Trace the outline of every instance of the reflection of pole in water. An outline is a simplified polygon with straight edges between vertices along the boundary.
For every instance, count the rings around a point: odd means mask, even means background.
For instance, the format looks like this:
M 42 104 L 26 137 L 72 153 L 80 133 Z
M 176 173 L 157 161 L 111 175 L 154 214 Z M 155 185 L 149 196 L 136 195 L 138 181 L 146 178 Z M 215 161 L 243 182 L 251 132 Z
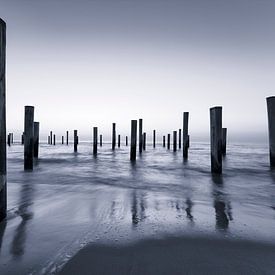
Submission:
M 187 218 L 191 221 L 193 221 L 192 209 L 193 205 L 192 200 L 191 202 L 190 198 L 187 198 L 186 202 L 186 206 L 187 206 L 185 210 L 186 212 Z
M 132 223 L 135 227 L 136 226 L 142 221 L 146 219 L 145 211 L 146 209 L 146 202 L 144 199 L 143 195 L 137 196 L 136 190 L 135 192 L 134 190 L 132 197 L 132 205 L 131 209 L 132 217 Z

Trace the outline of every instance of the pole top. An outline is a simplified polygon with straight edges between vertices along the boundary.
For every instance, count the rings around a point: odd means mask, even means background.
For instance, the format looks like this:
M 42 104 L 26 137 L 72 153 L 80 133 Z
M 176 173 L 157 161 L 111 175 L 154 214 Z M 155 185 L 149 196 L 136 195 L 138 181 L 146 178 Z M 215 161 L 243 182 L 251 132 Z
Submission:
M 275 100 L 275 96 L 270 96 L 265 99 L 267 100 Z
M 213 106 L 215 107 L 211 107 L 210 110 L 218 109 L 222 109 L 222 106 Z
M 29 105 L 25 106 L 25 110 L 27 108 L 33 108 L 34 110 L 34 106 L 30 106 Z
M 0 18 L 0 25 L 2 25 L 6 27 L 6 22 L 4 20 Z

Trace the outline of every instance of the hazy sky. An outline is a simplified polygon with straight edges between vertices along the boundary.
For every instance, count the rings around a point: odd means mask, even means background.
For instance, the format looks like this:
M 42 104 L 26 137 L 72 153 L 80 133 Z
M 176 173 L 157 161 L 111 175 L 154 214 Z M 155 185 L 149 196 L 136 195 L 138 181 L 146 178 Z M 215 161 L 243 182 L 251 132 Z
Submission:
M 267 119 L 265 97 L 275 94 L 275 0 L 189 0 L 175 1 L 132 0 L 126 1 L 112 0 L 0 0 L 0 15 L 7 23 L 7 119 L 9 131 L 23 130 L 24 105 L 35 105 L 35 120 L 41 121 L 41 129 L 44 134 L 51 129 L 59 134 L 68 129 L 78 129 L 81 135 L 91 135 L 93 126 L 98 126 L 100 131 L 106 135 L 111 132 L 111 122 L 117 122 L 118 132 L 128 135 L 131 119 L 143 118 L 145 130 L 150 133 L 155 128 L 160 133 L 170 132 L 181 127 L 183 111 L 190 111 L 190 134 L 196 137 L 209 135 L 209 106 L 223 105 L 223 121 L 233 139 L 246 134 L 266 138 Z

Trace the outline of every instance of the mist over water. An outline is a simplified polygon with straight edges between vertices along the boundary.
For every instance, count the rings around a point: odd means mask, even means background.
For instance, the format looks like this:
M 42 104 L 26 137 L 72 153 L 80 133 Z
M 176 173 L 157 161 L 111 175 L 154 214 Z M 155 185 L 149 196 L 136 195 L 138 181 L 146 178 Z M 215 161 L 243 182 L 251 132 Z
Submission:
M 268 149 L 266 145 L 248 145 L 232 144 L 228 146 L 228 153 L 223 163 L 223 175 L 219 177 L 210 175 L 209 143 L 192 143 L 188 162 L 183 162 L 181 150 L 175 153 L 164 148 L 159 144 L 154 150 L 148 143 L 147 151 L 138 157 L 135 165 L 129 161 L 129 147 L 122 146 L 112 152 L 110 143 L 98 148 L 97 158 L 92 155 L 92 144 L 83 142 L 79 146 L 77 155 L 73 153 L 73 146 L 60 145 L 52 146 L 44 144 L 40 145 L 40 159 L 35 163 L 34 172 L 23 172 L 23 146 L 17 144 L 8 148 L 8 222 L 0 224 L 0 272 L 4 274 L 48 273 L 58 270 L 80 249 L 88 243 L 104 243 L 121 245 L 148 238 L 162 238 L 166 236 L 203 236 L 232 239 L 244 239 L 275 243 L 275 174 L 269 168 Z

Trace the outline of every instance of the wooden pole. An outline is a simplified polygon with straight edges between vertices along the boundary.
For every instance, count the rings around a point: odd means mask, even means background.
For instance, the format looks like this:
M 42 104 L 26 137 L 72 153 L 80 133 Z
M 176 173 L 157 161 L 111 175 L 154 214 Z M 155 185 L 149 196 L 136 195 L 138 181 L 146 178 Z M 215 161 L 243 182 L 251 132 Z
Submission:
M 39 152 L 39 122 L 34 122 L 34 157 L 37 158 L 38 158 Z
M 222 128 L 222 153 L 225 157 L 226 154 L 227 140 L 227 128 Z
M 77 130 L 74 130 L 74 152 L 77 152 L 78 138 L 77 134 Z
M 142 140 L 143 148 L 144 152 L 146 149 L 146 134 L 144 131 L 143 136 L 143 142 Z
M 21 145 L 24 145 L 24 131 L 21 137 Z
M 136 159 L 136 153 L 137 137 L 137 120 L 131 120 L 131 142 L 130 159 L 131 161 L 135 161 Z
M 184 112 L 183 115 L 183 158 L 186 159 L 188 158 L 188 153 L 189 143 L 188 139 L 189 141 L 188 134 L 188 124 L 189 116 L 189 112 Z
M 221 174 L 222 172 L 222 107 L 212 107 L 214 108 L 210 108 L 210 125 L 211 145 L 211 172 L 217 174 Z
M 170 134 L 168 134 L 167 139 L 167 149 L 170 150 Z
M 62 146 L 64 143 L 64 136 L 62 136 L 62 141 L 61 139 Z
M 7 168 L 6 163 L 6 25 L 4 21 L 0 18 L 0 100 L 0 157 L 0 222 L 6 217 L 7 203 L 7 185 L 6 172 Z
M 69 143 L 69 133 L 70 132 L 66 131 L 66 145 L 70 144 Z
M 100 147 L 102 147 L 103 140 L 102 137 L 102 133 L 100 136 Z
M 126 146 L 128 146 L 128 136 L 126 136 Z
M 48 136 L 48 143 L 50 146 L 50 136 Z
M 163 147 L 167 146 L 165 144 L 165 136 L 163 136 Z
M 54 133 L 53 138 L 53 145 L 56 145 L 56 135 Z
M 178 138 L 179 142 L 178 140 L 178 146 L 180 150 L 181 148 L 181 143 L 182 131 L 183 130 L 179 129 L 179 136 L 178 134 L 179 140 Z
M 25 135 L 24 146 L 24 169 L 27 170 L 32 170 L 33 168 L 34 145 L 34 107 L 32 106 L 25 106 L 25 116 L 24 131 Z
M 11 134 L 9 133 L 7 137 L 7 144 L 10 148 L 11 144 Z
M 173 151 L 176 152 L 177 150 L 177 131 L 173 131 Z
M 270 161 L 270 165 L 273 169 L 275 166 L 275 96 L 271 96 L 266 98 L 267 103 L 268 121 L 269 139 L 269 149 Z
M 97 151 L 98 137 L 98 127 L 93 127 L 93 154 L 96 155 L 97 155 Z
M 115 150 L 116 142 L 116 123 L 113 123 L 112 126 L 112 150 Z
M 143 147 L 143 120 L 141 119 L 139 119 L 139 153 L 142 153 Z
M 120 135 L 118 135 L 118 148 L 120 148 Z
M 50 132 L 50 143 L 52 146 L 53 142 L 53 135 L 51 130 Z
M 155 148 L 156 144 L 156 130 L 153 130 L 153 148 Z

